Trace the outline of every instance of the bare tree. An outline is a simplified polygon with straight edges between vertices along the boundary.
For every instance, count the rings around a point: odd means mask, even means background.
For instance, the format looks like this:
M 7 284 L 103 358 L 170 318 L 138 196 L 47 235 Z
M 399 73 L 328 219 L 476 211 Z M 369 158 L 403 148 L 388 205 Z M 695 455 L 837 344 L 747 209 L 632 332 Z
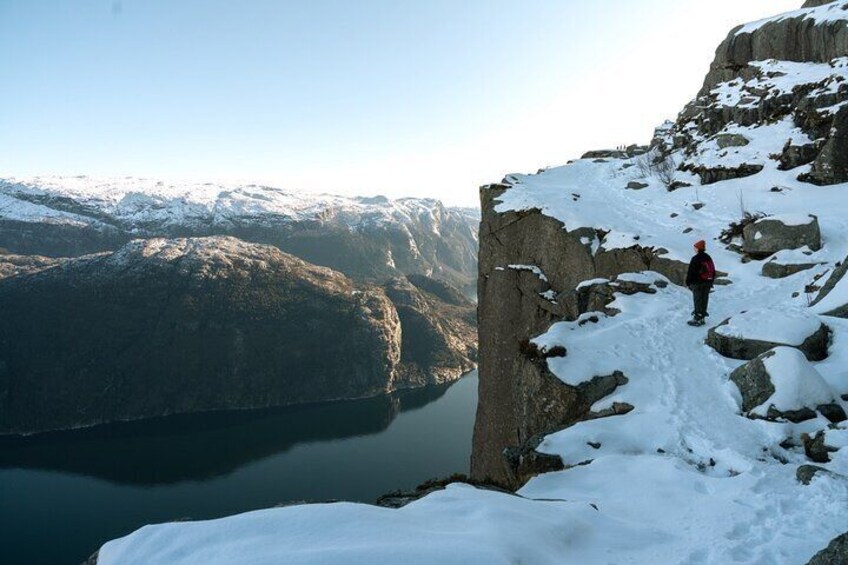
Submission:
M 655 147 L 646 153 L 636 158 L 636 165 L 641 175 L 646 178 L 651 177 L 657 178 L 666 188 L 670 188 L 673 182 L 678 165 L 672 153 L 667 150 L 663 147 Z

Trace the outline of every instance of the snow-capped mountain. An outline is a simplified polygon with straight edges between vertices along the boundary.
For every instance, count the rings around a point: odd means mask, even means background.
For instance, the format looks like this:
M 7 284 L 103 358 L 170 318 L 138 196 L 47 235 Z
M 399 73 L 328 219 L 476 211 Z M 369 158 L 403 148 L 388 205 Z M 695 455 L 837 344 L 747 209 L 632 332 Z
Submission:
M 230 235 L 252 242 L 271 244 L 311 262 L 339 270 L 358 279 L 379 280 L 400 274 L 423 274 L 445 279 L 466 289 L 473 283 L 476 267 L 476 220 L 466 210 L 447 208 L 435 199 L 407 198 L 392 200 L 382 197 L 348 197 L 308 194 L 268 186 L 174 183 L 134 177 L 103 179 L 81 177 L 45 177 L 0 179 L 0 247 L 13 253 L 53 256 L 73 256 L 114 249 L 134 238 Z
M 533 175 L 512 175 L 482 190 L 479 272 L 480 401 L 475 429 L 472 480 L 515 490 L 513 495 L 457 483 L 396 510 L 349 504 L 312 505 L 260 511 L 214 521 L 148 526 L 102 547 L 98 563 L 252 560 L 297 563 L 488 563 L 815 564 L 848 562 L 848 276 L 848 1 L 807 0 L 804 8 L 733 29 L 719 48 L 700 94 L 674 121 L 660 126 L 649 146 L 593 152 L 572 163 Z M 720 272 L 710 300 L 707 328 L 689 327 L 693 295 L 686 287 L 687 264 L 697 240 L 704 240 Z

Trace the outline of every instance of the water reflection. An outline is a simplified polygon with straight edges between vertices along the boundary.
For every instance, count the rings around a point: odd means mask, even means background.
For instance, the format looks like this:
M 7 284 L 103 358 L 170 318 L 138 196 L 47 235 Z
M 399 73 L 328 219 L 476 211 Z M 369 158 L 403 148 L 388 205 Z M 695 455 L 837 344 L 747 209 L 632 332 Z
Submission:
M 0 438 L 0 470 L 13 468 L 54 471 L 91 476 L 119 484 L 158 485 L 188 481 L 206 480 L 232 472 L 248 463 L 285 452 L 299 444 L 349 438 L 374 434 L 384 431 L 400 413 L 420 408 L 442 397 L 451 385 L 445 385 L 374 398 L 270 410 L 183 415 L 138 422 L 111 424 L 83 430 L 44 434 L 26 438 Z

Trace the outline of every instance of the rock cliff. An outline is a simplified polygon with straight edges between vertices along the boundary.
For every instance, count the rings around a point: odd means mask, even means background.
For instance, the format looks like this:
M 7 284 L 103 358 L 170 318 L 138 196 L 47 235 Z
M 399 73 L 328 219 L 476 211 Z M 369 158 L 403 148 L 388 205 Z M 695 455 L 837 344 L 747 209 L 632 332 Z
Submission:
M 531 454 L 546 434 L 601 416 L 618 416 L 633 406 L 599 401 L 613 394 L 631 375 L 615 378 L 612 371 L 594 373 L 597 385 L 591 388 L 551 371 L 561 357 L 568 360 L 568 344 L 558 354 L 538 348 L 537 340 L 557 323 L 568 322 L 588 327 L 619 312 L 615 297 L 635 293 L 652 294 L 651 276 L 682 286 L 691 245 L 696 239 L 718 240 L 751 204 L 771 213 L 785 209 L 797 213 L 739 225 L 737 235 L 727 235 L 729 258 L 720 257 L 719 268 L 743 260 L 775 258 L 774 252 L 799 248 L 792 263 L 805 263 L 807 269 L 835 261 L 841 251 L 832 246 L 821 252 L 821 241 L 795 242 L 791 236 L 812 221 L 807 214 L 828 200 L 826 196 L 796 196 L 797 204 L 774 202 L 796 187 L 839 184 L 848 181 L 843 113 L 848 112 L 848 1 L 807 4 L 804 9 L 735 28 L 718 49 L 700 94 L 672 121 L 658 128 L 650 147 L 621 151 L 592 151 L 568 167 L 535 175 L 508 175 L 501 183 L 481 188 L 481 223 L 478 285 L 480 364 L 480 395 L 472 459 L 472 476 L 516 489 L 530 476 L 514 453 Z M 627 273 L 653 272 L 642 286 L 627 286 Z M 770 240 L 754 233 L 754 226 L 781 226 Z M 764 248 L 763 241 L 775 244 L 764 253 L 748 250 Z M 731 190 L 741 210 L 733 212 Z M 742 233 L 752 232 L 743 249 Z M 708 184 L 723 192 L 706 192 Z M 708 219 L 700 208 L 710 205 Z M 563 462 L 566 466 L 580 463 L 580 459 Z M 595 404 L 608 406 L 600 414 Z M 621 202 L 620 214 L 612 200 Z
M 0 279 L 0 433 L 28 433 L 190 412 L 255 408 L 379 395 L 395 389 L 454 379 L 471 367 L 474 348 L 471 326 L 445 329 L 447 322 L 436 313 L 440 300 L 409 285 L 418 302 L 402 305 L 404 317 L 417 316 L 406 328 L 386 290 L 378 286 L 358 285 L 340 273 L 311 264 L 266 245 L 251 244 L 229 237 L 133 240 L 115 252 L 72 259 Z M 403 351 L 422 343 L 433 347 L 434 359 L 405 358 Z M 452 308 L 473 311 L 473 305 L 466 302 Z

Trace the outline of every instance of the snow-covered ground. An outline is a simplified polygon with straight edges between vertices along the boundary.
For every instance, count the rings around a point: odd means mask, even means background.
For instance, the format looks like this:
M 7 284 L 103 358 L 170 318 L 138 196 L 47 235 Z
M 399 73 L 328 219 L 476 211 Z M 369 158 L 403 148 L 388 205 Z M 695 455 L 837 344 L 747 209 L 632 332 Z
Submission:
M 540 345 L 566 345 L 568 356 L 548 360 L 553 372 L 572 385 L 620 369 L 631 381 L 594 407 L 599 410 L 624 401 L 636 408 L 626 415 L 583 422 L 546 437 L 539 450 L 560 455 L 567 464 L 592 463 L 533 479 L 514 496 L 455 486 L 396 511 L 348 503 L 267 510 L 208 522 L 149 526 L 103 547 L 100 564 L 165 562 L 172 563 L 248 562 L 327 563 L 802 563 L 848 527 L 848 480 L 818 475 L 808 487 L 795 481 L 796 466 L 808 462 L 802 450 L 780 447 L 785 439 L 828 427 L 823 417 L 798 424 L 748 419 L 740 415 L 741 397 L 727 375 L 744 362 L 724 358 L 704 344 L 704 330 L 686 326 L 692 308 L 690 291 L 674 285 L 661 285 L 656 294 L 620 295 L 611 306 L 622 312 L 594 323 L 560 322 L 536 340 Z M 688 261 L 694 240 L 707 239 L 709 252 L 734 284 L 715 288 L 710 305 L 712 325 L 741 312 L 770 310 L 787 319 L 810 323 L 805 285 L 848 255 L 848 186 L 817 187 L 794 180 L 801 170 L 779 171 L 772 160 L 760 174 L 697 188 L 705 208 L 694 210 L 695 186 L 669 192 L 656 181 L 642 191 L 625 190 L 628 180 L 639 180 L 638 167 L 623 168 L 624 159 L 599 163 L 583 160 L 533 176 L 512 175 L 516 185 L 503 195 L 499 210 L 537 208 L 563 221 L 568 229 L 586 226 L 608 229 L 617 246 L 627 244 L 638 233 L 641 245 L 668 248 L 670 257 Z M 740 198 L 747 210 L 778 214 L 817 214 L 821 225 L 824 247 L 807 258 L 822 265 L 780 280 L 761 277 L 762 260 L 746 263 L 714 240 L 723 229 L 741 216 Z M 813 365 L 836 396 L 848 393 L 848 321 L 821 317 L 835 331 L 829 359 Z M 848 449 L 842 448 L 825 467 L 848 476 Z M 843 423 L 826 437 L 839 445 L 847 444 L 848 428 Z M 785 334 L 787 344 L 798 339 L 788 328 L 769 328 Z M 645 274 L 639 281 L 660 280 L 662 275 Z M 535 266 L 503 265 L 539 271 Z

